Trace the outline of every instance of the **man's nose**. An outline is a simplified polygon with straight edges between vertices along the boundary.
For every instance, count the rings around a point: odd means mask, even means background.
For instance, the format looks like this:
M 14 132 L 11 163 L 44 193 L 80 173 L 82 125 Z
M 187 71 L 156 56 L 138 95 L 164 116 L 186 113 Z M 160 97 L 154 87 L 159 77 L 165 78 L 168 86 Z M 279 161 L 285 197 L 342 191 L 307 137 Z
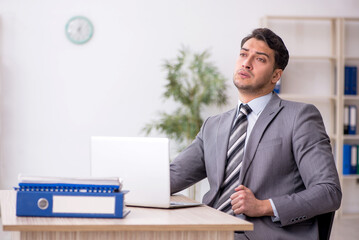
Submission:
M 252 60 L 251 58 L 247 58 L 243 61 L 242 66 L 242 68 L 249 70 L 252 70 Z

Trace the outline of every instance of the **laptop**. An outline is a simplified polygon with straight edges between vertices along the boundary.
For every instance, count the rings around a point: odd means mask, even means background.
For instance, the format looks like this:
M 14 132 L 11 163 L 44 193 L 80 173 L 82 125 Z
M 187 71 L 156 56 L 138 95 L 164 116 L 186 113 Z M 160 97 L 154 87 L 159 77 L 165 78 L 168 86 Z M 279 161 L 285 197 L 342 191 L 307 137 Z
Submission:
M 91 175 L 95 177 L 108 177 L 113 176 L 120 177 L 123 181 L 123 190 L 129 190 L 125 197 L 125 204 L 128 206 L 134 206 L 164 208 L 171 208 L 188 207 L 201 205 L 201 203 L 196 203 L 170 202 L 170 182 L 169 159 L 169 140 L 165 138 L 129 137 L 117 137 L 93 136 L 91 139 Z

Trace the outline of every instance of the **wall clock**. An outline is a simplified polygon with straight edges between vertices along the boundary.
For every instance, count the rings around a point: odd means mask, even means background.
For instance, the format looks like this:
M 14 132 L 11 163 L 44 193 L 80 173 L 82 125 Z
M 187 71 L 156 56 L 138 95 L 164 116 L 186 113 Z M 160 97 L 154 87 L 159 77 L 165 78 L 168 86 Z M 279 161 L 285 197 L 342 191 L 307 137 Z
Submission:
M 76 44 L 83 44 L 89 41 L 93 35 L 94 29 L 94 28 L 90 20 L 85 17 L 81 16 L 75 16 L 68 21 L 65 27 L 65 32 L 68 39 L 72 42 Z

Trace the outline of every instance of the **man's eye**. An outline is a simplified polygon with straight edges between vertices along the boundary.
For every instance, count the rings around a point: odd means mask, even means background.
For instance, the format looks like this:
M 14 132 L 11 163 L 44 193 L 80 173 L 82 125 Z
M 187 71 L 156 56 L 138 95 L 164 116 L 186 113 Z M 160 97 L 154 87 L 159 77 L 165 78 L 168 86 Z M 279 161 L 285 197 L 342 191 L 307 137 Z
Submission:
M 245 53 L 241 53 L 239 54 L 241 57 L 245 57 L 247 55 Z
M 265 62 L 265 59 L 263 58 L 257 58 L 257 60 L 261 62 Z

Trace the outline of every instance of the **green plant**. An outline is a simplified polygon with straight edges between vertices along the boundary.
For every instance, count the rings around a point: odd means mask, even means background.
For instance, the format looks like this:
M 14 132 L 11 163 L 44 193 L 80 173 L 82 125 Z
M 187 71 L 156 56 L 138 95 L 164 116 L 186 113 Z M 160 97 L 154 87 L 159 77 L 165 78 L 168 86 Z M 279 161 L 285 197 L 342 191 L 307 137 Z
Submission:
M 174 112 L 169 114 L 163 112 L 159 113 L 159 120 L 155 121 L 146 125 L 143 130 L 148 135 L 154 129 L 164 134 L 168 137 L 175 140 L 180 144 L 187 144 L 193 140 L 199 131 L 203 121 L 201 117 L 201 110 L 206 106 L 214 104 L 218 106 L 223 105 L 227 103 L 225 78 L 219 72 L 216 66 L 208 60 L 210 56 L 209 52 L 206 50 L 201 53 L 193 53 L 188 49 L 183 47 L 179 52 L 177 58 L 171 61 L 165 60 L 162 68 L 167 72 L 166 81 L 167 79 L 166 90 L 164 94 L 165 99 L 172 99 L 181 105 Z

